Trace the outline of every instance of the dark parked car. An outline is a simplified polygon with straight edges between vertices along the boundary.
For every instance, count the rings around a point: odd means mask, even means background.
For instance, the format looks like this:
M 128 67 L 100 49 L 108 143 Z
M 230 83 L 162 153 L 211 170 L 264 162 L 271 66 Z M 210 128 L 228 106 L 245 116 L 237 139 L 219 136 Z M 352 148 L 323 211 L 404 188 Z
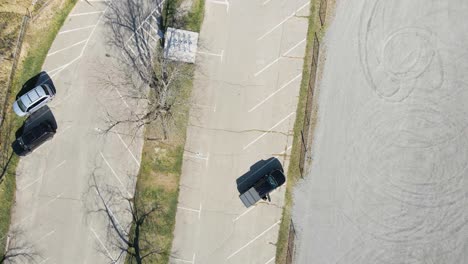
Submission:
M 28 154 L 38 147 L 43 143 L 48 140 L 52 138 L 56 132 L 56 130 L 51 122 L 42 122 L 36 126 L 29 129 L 23 133 L 13 142 L 12 147 L 14 151 L 17 155 L 23 156 Z
M 271 192 L 280 186 L 285 183 L 285 177 L 282 169 L 274 169 L 266 174 L 265 174 L 260 178 L 246 191 L 241 193 L 239 197 L 245 206 L 249 207 L 257 202 L 261 199 L 265 200 L 268 198 L 269 201 L 269 193 Z

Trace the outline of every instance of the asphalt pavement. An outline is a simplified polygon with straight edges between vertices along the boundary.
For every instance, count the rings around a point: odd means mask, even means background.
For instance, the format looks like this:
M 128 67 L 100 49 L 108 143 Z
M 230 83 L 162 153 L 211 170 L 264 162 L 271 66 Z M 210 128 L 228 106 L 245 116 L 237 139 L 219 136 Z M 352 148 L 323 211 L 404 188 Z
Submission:
M 58 129 L 56 135 L 29 155 L 21 159 L 17 171 L 17 183 L 16 200 L 12 222 L 12 228 L 20 231 L 23 235 L 20 239 L 31 244 L 34 252 L 38 253 L 36 263 L 108 263 L 117 258 L 117 253 L 109 248 L 107 220 L 102 214 L 92 213 L 98 208 L 96 194 L 92 188 L 91 175 L 96 175 L 100 184 L 110 186 L 117 189 L 126 196 L 132 195 L 141 154 L 142 140 L 139 134 L 134 135 L 125 127 L 117 127 L 115 133 L 106 134 L 102 132 L 108 126 L 107 113 L 122 117 L 127 116 L 132 108 L 137 108 L 136 103 L 124 96 L 127 92 L 124 87 L 110 89 L 103 86 L 103 76 L 115 68 L 115 57 L 120 55 L 107 46 L 107 32 L 104 28 L 103 18 L 106 11 L 105 1 L 78 1 L 50 48 L 43 70 L 48 73 L 55 85 L 57 92 L 56 97 L 48 105 L 56 121 Z M 125 225 L 125 216 L 116 213 L 116 217 Z
M 467 91 L 468 2 L 459 0 L 441 1 L 416 0 L 412 1 L 383 1 L 350 0 L 337 2 L 337 8 L 322 45 L 327 51 L 322 59 L 323 75 L 319 82 L 318 119 L 312 152 L 312 165 L 305 180 L 301 182 L 294 194 L 294 219 L 298 236 L 296 263 L 316 264 L 434 263 L 455 264 L 468 263 L 467 216 L 467 166 L 468 162 L 467 133 L 468 122 Z
M 261 202 L 248 209 L 243 206 L 237 190 L 236 179 L 248 172 L 251 166 L 259 161 L 274 157 L 279 158 L 287 172 L 288 156 L 292 143 L 293 127 L 301 77 L 308 22 L 309 1 L 264 0 L 260 1 L 206 1 L 205 16 L 200 36 L 197 58 L 197 68 L 192 95 L 192 104 L 182 172 L 171 263 L 274 263 L 277 239 L 284 195 L 284 186 L 274 191 L 271 196 L 271 203 Z

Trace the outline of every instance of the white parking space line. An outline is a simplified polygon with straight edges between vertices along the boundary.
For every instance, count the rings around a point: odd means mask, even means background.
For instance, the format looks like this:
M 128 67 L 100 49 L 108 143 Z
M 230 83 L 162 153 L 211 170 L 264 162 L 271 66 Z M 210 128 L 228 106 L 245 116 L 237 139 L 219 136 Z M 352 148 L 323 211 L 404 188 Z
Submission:
M 47 262 L 50 258 L 48 256 L 47 258 L 38 263 L 39 264 L 43 264 Z
M 62 193 L 58 195 L 49 201 L 45 204 L 39 207 L 38 209 L 42 209 L 42 208 L 46 207 L 58 199 L 64 194 Z M 32 213 L 30 214 L 19 221 L 18 224 L 20 224 L 27 220 L 28 219 L 34 214 Z
M 51 235 L 55 233 L 56 231 L 57 230 L 53 230 L 48 233 L 44 235 L 33 243 L 34 244 L 38 244 L 38 243 L 46 238 Z
M 73 29 L 61 31 L 58 34 L 58 35 L 68 33 L 77 31 L 91 28 L 95 27 L 95 25 L 90 25 L 92 26 L 87 26 Z
M 306 41 L 306 38 L 305 38 L 302 40 L 287 51 L 285 53 L 284 52 L 282 56 L 285 56 L 290 52 L 300 45 Z
M 280 56 L 276 59 L 267 65 L 259 71 L 253 75 L 256 77 L 259 75 L 274 64 L 278 62 L 281 58 L 285 56 L 290 52 L 300 45 L 306 41 L 306 39 L 303 39 L 303 40 L 296 44 L 291 48 L 285 52 Z
M 268 4 L 271 0 L 267 0 L 263 2 L 262 5 L 264 5 Z
M 196 52 L 199 54 L 213 56 L 220 57 L 221 61 L 223 61 L 224 51 L 225 50 L 220 50 L 222 51 L 218 54 L 209 52 L 199 51 Z
M 233 218 L 233 222 L 235 222 L 243 216 L 255 208 L 257 206 L 253 206 L 247 210 L 243 213 L 234 219 Z
M 51 79 L 53 77 L 56 75 L 78 60 L 82 57 L 87 46 L 97 27 L 106 11 L 107 11 L 108 7 L 105 7 L 107 8 L 103 11 L 99 11 L 101 14 L 97 22 L 93 27 L 93 29 L 91 32 L 84 45 L 82 48 L 80 55 L 68 63 L 50 71 L 48 71 Z M 56 72 L 54 73 L 52 75 L 52 72 Z
M 120 135 L 121 134 L 116 133 L 122 143 L 128 151 L 132 157 L 134 161 L 135 161 L 138 166 L 140 166 L 140 163 L 129 148 L 127 144 L 125 143 Z
M 276 124 L 272 127 L 266 132 L 265 132 L 254 140 L 247 145 L 243 147 L 243 150 L 245 150 L 256 142 L 269 133 L 275 128 L 290 117 L 296 113 L 294 112 L 291 113 Z
M 184 156 L 197 159 L 204 160 L 208 160 L 209 158 L 208 154 L 207 156 L 203 156 L 201 153 L 197 152 L 194 154 L 196 155 L 188 154 L 185 153 Z
M 208 2 L 215 4 L 226 5 L 226 12 L 229 12 L 229 2 L 227 0 L 223 1 L 216 0 L 212 0 Z
M 278 221 L 275 223 L 267 229 L 250 241 L 249 242 L 226 258 L 228 260 L 237 254 L 252 243 L 265 234 L 281 222 L 282 221 Z
M 275 256 L 273 257 L 264 264 L 268 264 L 274 261 L 275 260 Z
M 150 19 L 154 19 L 152 20 L 157 21 L 157 18 L 155 17 L 155 13 L 159 15 L 160 15 L 159 10 L 160 6 L 164 4 L 165 0 L 163 0 L 157 5 L 159 6 L 153 9 L 153 10 L 138 27 L 132 35 L 133 36 L 129 37 L 125 43 L 125 46 L 131 50 L 134 55 L 138 55 L 135 52 L 128 43 L 130 41 L 133 39 L 135 39 L 135 35 L 137 34 L 140 36 L 141 36 L 139 33 L 140 29 L 145 30 L 141 28 L 144 26 L 142 25 L 149 24 L 150 24 L 151 27 L 156 33 L 157 34 L 159 30 L 157 30 L 153 27 L 151 25 L 148 21 Z M 149 35 L 152 37 L 152 34 Z M 148 44 L 151 46 L 151 43 Z M 135 43 L 135 41 L 132 42 Z
M 310 1 L 309 1 L 303 5 L 296 10 L 296 12 L 298 12 L 302 10 L 304 8 L 310 4 Z
M 53 170 L 54 170 L 60 167 L 66 163 L 66 160 L 63 161 L 52 169 Z
M 102 152 L 100 152 L 100 154 L 103 159 L 112 172 L 115 177 L 119 182 L 124 190 L 127 192 L 128 196 L 128 197 L 132 197 L 130 193 L 129 191 L 128 193 L 128 191 L 123 183 L 116 173 L 107 160 L 104 156 Z
M 23 187 L 17 189 L 20 191 L 22 191 L 30 187 L 39 181 L 44 177 L 42 176 L 39 177 L 35 180 L 29 184 Z
M 112 257 L 110 253 L 104 244 L 95 231 L 91 226 L 90 229 L 102 247 L 106 252 L 108 256 L 113 262 L 114 263 L 117 261 Z
M 257 39 L 257 41 L 261 40 L 265 37 L 271 33 L 279 27 L 286 22 L 291 18 L 296 15 L 296 13 L 304 8 L 311 3 L 309 2 L 306 3 L 283 20 L 278 24 L 268 31 L 263 35 Z
M 205 160 L 205 166 L 208 167 L 209 159 L 209 153 L 206 154 L 206 156 L 203 156 L 201 153 L 197 152 L 196 151 L 195 155 L 184 153 L 184 157 L 185 156 L 189 158 L 192 158 L 196 159 Z
M 77 46 L 86 42 L 87 41 L 86 39 L 81 41 L 64 48 L 58 50 L 53 52 L 48 53 L 47 56 L 47 57 L 69 49 L 73 47 Z
M 76 61 L 80 59 L 82 55 L 80 55 L 68 63 L 65 64 L 59 67 L 52 70 L 50 70 L 48 71 L 51 78 L 53 77 L 72 64 Z M 51 73 L 54 72 L 53 74 Z
M 103 199 L 102 202 L 103 202 L 106 209 L 109 213 L 112 218 L 117 224 L 121 231 L 125 231 L 125 229 L 123 229 L 120 223 L 117 218 L 116 218 L 114 213 L 113 213 L 111 209 Z M 95 189 L 96 194 L 99 196 L 100 196 L 100 193 Z
M 146 23 L 150 28 L 149 30 L 151 31 L 152 29 L 154 32 L 154 34 L 157 35 L 158 33 L 158 29 L 154 28 L 153 25 L 146 20 L 142 23 Z M 153 39 L 157 41 L 157 39 L 155 39 L 155 38 L 151 36 Z M 152 33 L 153 33 L 153 32 L 149 32 Z
M 202 205 L 200 202 L 200 207 L 198 215 L 198 219 L 201 219 Z
M 74 14 L 70 14 L 69 17 L 83 16 L 102 13 L 105 11 L 94 11 L 92 12 L 78 13 Z
M 267 97 L 260 102 L 249 110 L 248 111 L 249 113 L 253 111 L 257 108 L 263 104 L 272 97 L 283 89 L 296 80 L 302 76 L 302 73 L 299 74 L 291 80 L 289 81 Z
M 63 191 L 62 193 L 56 196 L 45 204 L 42 206 L 45 207 L 49 205 L 53 202 L 60 198 L 63 194 Z
M 157 42 L 159 40 L 157 39 L 156 38 L 151 35 L 153 35 L 152 32 L 148 32 L 144 27 L 142 27 L 142 31 L 143 31 L 151 38 L 155 41 Z M 151 42 L 147 42 L 151 45 L 149 46 L 153 46 L 151 44 Z M 142 22 L 145 23 L 149 25 L 146 21 Z
M 292 148 L 292 145 L 290 146 L 285 150 L 283 152 L 279 153 L 279 155 L 283 155 L 284 154 Z
M 140 162 L 139 161 L 135 156 L 131 150 L 130 150 L 128 146 L 124 141 L 120 135 L 119 133 L 115 133 L 118 137 L 127 150 L 130 154 L 138 166 L 140 166 Z M 102 132 L 102 129 L 98 128 L 95 128 L 96 131 L 101 132 Z M 107 121 L 110 122 L 112 121 L 106 116 Z M 119 94 L 120 96 L 120 93 Z
M 121 99 L 124 103 L 128 109 L 130 109 L 129 105 L 127 103 L 124 99 L 120 92 L 119 91 L 115 86 L 114 88 L 115 90 Z
M 189 208 L 185 207 L 179 206 L 176 208 L 192 212 L 194 212 L 198 213 L 198 219 L 202 218 L 201 217 L 202 205 L 200 202 L 200 206 L 198 210 L 196 209 Z
M 280 60 L 281 56 L 279 57 L 267 65 L 259 71 L 254 74 L 255 78 L 256 77 L 259 75 L 274 64 L 278 62 Z
M 294 11 L 294 12 L 283 20 L 278 24 L 264 34 L 260 37 L 256 40 L 258 41 L 261 40 L 275 30 L 290 19 L 292 17 L 296 14 L 296 11 Z
M 188 208 L 180 206 L 177 207 L 180 209 L 189 211 L 196 212 L 197 212 L 198 214 L 199 210 Z
M 170 257 L 174 260 L 179 261 L 185 263 L 190 263 L 195 264 L 195 256 L 196 258 L 195 252 L 192 259 L 193 260 L 188 260 L 172 257 Z

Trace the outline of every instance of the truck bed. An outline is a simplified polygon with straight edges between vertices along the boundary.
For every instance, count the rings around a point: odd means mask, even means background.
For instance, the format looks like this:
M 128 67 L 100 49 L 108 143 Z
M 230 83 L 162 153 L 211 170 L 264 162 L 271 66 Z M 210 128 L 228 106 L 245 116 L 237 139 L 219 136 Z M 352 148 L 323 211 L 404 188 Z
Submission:
M 241 200 L 246 207 L 250 207 L 251 206 L 260 200 L 261 200 L 261 198 L 258 193 L 255 189 L 254 186 L 247 191 L 243 193 L 239 196 Z

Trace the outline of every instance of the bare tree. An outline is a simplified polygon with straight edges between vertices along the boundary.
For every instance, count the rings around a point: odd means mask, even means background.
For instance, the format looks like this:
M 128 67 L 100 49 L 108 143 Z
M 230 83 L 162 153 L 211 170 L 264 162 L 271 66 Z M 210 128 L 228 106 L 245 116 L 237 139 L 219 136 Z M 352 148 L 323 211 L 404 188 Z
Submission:
M 129 87 L 133 93 L 129 97 L 144 100 L 147 104 L 146 111 L 125 118 L 109 116 L 110 123 L 105 131 L 108 132 L 120 123 L 135 123 L 137 129 L 156 121 L 160 121 L 164 139 L 168 139 L 168 124 L 173 116 L 173 106 L 179 103 L 183 103 L 177 95 L 182 84 L 191 78 L 190 66 L 183 63 L 165 59 L 163 52 L 164 33 L 167 21 L 164 21 L 162 12 L 175 12 L 172 7 L 164 9 L 163 2 L 159 0 L 148 3 L 141 0 L 126 0 L 122 1 L 112 1 L 109 5 L 110 11 L 106 18 L 111 32 L 109 40 L 112 46 L 117 48 L 123 56 L 119 62 L 119 73 L 107 74 L 104 85 L 110 87 Z M 176 17 L 172 13 L 169 17 Z
M 155 242 L 151 241 L 147 235 L 149 233 L 143 231 L 149 217 L 162 208 L 154 201 L 150 203 L 145 203 L 138 198 L 139 196 L 135 192 L 135 198 L 125 196 L 119 190 L 107 185 L 100 185 L 97 180 L 96 176 L 93 172 L 91 189 L 93 189 L 97 195 L 98 205 L 98 209 L 94 211 L 105 215 L 108 222 L 108 228 L 107 232 L 108 238 L 112 251 L 118 252 L 116 259 L 109 255 L 109 252 L 101 252 L 109 258 L 112 263 L 117 263 L 121 258 L 126 258 L 129 263 L 134 263 L 141 264 L 148 258 L 155 255 L 165 254 L 165 252 L 157 246 Z M 124 213 L 131 220 L 122 225 L 122 222 L 117 219 L 117 214 L 124 219 Z
M 39 260 L 40 256 L 33 245 L 24 239 L 23 232 L 19 229 L 14 229 L 9 232 L 6 249 L 4 253 L 0 258 L 0 263 L 12 263 L 10 264 L 19 263 L 35 263 Z

